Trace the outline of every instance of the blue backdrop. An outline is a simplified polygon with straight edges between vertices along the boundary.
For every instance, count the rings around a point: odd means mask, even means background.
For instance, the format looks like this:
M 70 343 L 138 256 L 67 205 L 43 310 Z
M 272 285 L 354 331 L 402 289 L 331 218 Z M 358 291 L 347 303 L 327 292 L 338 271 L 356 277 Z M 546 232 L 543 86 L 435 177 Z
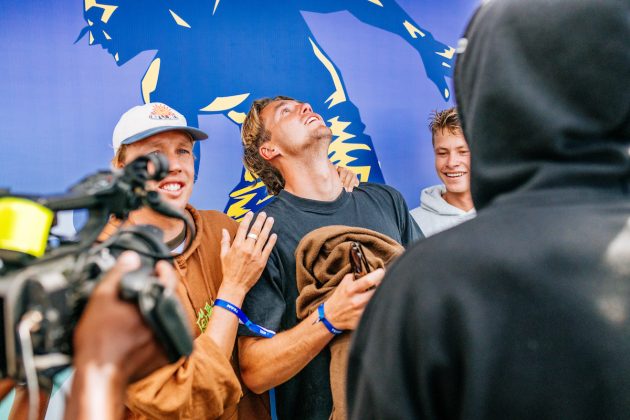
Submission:
M 239 122 L 255 97 L 283 94 L 306 100 L 334 127 L 336 150 L 331 149 L 331 160 L 354 167 L 365 179 L 385 181 L 402 191 L 410 207 L 418 206 L 420 188 L 437 181 L 433 168 L 430 136 L 426 128 L 429 111 L 452 106 L 450 71 L 454 61 L 450 55 L 477 1 L 469 0 L 434 1 L 430 0 L 308 0 L 296 1 L 222 0 L 166 1 L 78 0 L 58 2 L 32 0 L 4 4 L 0 20 L 2 58 L 0 65 L 1 128 L 0 185 L 16 192 L 39 193 L 60 192 L 86 174 L 107 167 L 112 154 L 111 133 L 120 115 L 130 107 L 149 100 L 167 102 L 187 116 L 191 123 L 209 132 L 212 140 L 201 143 L 201 163 L 192 203 L 201 208 L 225 209 L 232 191 L 231 215 L 238 217 L 242 208 L 256 208 L 250 192 L 261 194 L 242 173 L 240 158 Z
M 200 163 L 193 201 L 198 208 L 226 210 L 235 218 L 249 208 L 256 208 L 265 197 L 260 185 L 241 170 L 239 125 L 252 100 L 262 96 L 288 95 L 307 101 L 325 118 L 335 134 L 330 153 L 332 161 L 353 167 L 364 179 L 384 181 L 402 191 L 411 209 L 419 204 L 420 188 L 437 182 L 427 124 L 429 112 L 453 106 L 451 79 L 454 47 L 478 1 L 470 0 L 200 0 L 101 0 L 28 1 L 4 2 L 0 20 L 0 186 L 16 192 L 43 194 L 61 192 L 85 175 L 107 167 L 112 156 L 111 133 L 120 115 L 130 107 L 148 101 L 164 101 L 184 113 L 191 123 L 210 133 L 211 140 L 200 143 Z M 0 417 L 6 416 L 9 405 L 0 404 Z M 53 404 L 50 415 L 64 407 Z

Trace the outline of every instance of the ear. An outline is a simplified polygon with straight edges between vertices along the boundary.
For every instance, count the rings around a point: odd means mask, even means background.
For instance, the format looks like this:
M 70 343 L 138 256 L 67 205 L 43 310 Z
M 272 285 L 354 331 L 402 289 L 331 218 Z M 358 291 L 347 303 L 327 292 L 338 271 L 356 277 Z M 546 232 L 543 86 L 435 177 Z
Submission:
M 262 157 L 264 159 L 268 161 L 272 160 L 273 159 L 277 156 L 281 154 L 280 153 L 277 147 L 272 144 L 268 142 L 266 143 L 265 143 L 259 147 L 259 153 Z

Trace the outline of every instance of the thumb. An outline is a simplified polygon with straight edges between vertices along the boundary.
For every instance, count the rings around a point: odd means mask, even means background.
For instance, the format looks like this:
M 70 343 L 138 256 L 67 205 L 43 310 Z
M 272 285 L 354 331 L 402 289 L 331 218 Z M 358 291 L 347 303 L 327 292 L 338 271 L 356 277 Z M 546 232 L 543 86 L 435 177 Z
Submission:
M 228 252 L 230 248 L 230 238 L 229 233 L 226 229 L 222 229 L 221 250 L 220 255 L 222 259 Z
M 381 282 L 385 273 L 385 269 L 379 268 L 375 270 L 356 280 L 353 285 L 359 290 L 366 291 L 374 287 L 377 287 Z

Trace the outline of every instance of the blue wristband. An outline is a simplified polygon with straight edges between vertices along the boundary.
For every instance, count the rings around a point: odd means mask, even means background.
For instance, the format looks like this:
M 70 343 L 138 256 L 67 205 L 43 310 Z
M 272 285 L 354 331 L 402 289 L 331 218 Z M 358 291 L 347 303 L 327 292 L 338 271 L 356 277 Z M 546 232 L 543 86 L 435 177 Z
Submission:
M 318 321 L 321 321 L 328 330 L 330 332 L 335 335 L 339 335 L 339 334 L 343 333 L 343 331 L 336 328 L 335 328 L 325 316 L 324 309 L 324 303 L 323 303 L 318 306 L 318 317 L 319 315 Z
M 275 332 L 253 323 L 249 319 L 243 312 L 240 308 L 224 300 L 220 299 L 216 299 L 214 302 L 214 306 L 220 307 L 225 309 L 231 312 L 237 316 L 239 320 L 239 322 L 246 326 L 248 329 L 256 334 L 266 338 L 270 338 L 275 336 Z

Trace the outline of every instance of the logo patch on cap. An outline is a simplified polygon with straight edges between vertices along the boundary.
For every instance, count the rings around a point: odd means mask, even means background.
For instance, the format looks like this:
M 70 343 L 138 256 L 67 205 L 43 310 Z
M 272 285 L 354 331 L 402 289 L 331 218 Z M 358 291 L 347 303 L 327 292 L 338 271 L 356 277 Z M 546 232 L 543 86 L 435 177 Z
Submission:
M 160 120 L 177 120 L 178 118 L 174 111 L 166 105 L 162 104 L 155 104 L 152 108 L 151 112 L 149 115 L 149 119 Z

